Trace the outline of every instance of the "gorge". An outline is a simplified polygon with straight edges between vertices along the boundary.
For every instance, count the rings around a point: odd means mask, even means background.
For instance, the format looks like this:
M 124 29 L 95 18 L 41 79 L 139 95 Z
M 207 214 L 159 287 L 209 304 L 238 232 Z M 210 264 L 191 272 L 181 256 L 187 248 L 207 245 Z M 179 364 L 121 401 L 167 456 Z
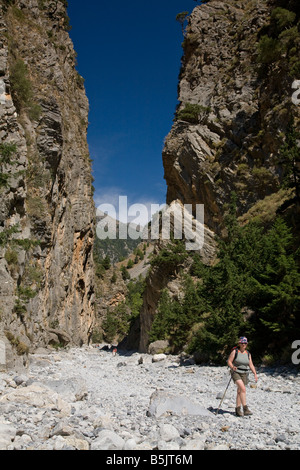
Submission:
M 0 87 L 1 136 L 0 159 L 0 366 L 5 369 L 27 366 L 28 354 L 42 347 L 80 346 L 105 337 L 103 323 L 106 311 L 122 331 L 121 337 L 115 328 L 112 340 L 125 342 L 126 347 L 147 353 L 150 341 L 167 340 L 166 352 L 177 353 L 184 350 L 198 357 L 199 362 L 224 357 L 238 334 L 245 331 L 258 338 L 252 347 L 263 357 L 268 353 L 287 359 L 290 354 L 290 346 L 300 332 L 299 315 L 299 138 L 299 104 L 295 103 L 295 86 L 300 78 L 299 7 L 297 1 L 265 0 L 211 0 L 196 6 L 188 18 L 183 40 L 183 54 L 178 87 L 178 104 L 172 128 L 165 140 L 162 156 L 167 187 L 166 204 L 190 204 L 195 212 L 196 204 L 205 204 L 205 244 L 199 253 L 187 253 L 178 240 L 162 241 L 136 251 L 132 261 L 141 262 L 145 253 L 148 272 L 142 288 L 137 291 L 126 279 L 128 260 L 108 270 L 94 255 L 96 215 L 93 193 L 93 182 L 87 136 L 89 105 L 82 78 L 76 70 L 76 54 L 68 32 L 69 24 L 66 0 L 0 0 Z M 262 344 L 267 335 L 268 340 L 263 351 Z

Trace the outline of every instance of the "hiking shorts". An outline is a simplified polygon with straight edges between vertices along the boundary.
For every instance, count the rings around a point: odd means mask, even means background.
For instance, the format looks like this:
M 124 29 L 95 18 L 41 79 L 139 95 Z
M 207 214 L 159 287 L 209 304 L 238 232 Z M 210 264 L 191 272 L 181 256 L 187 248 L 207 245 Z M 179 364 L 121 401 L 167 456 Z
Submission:
M 231 374 L 232 378 L 235 384 L 237 380 L 242 380 L 245 386 L 248 385 L 249 381 L 249 373 L 239 373 L 235 371 L 232 371 Z

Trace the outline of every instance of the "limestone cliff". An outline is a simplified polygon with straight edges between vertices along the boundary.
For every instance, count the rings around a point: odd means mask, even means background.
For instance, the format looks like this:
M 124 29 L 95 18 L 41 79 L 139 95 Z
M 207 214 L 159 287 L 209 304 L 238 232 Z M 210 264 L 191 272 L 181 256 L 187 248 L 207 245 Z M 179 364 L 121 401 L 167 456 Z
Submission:
M 5 348 L 7 366 L 16 358 L 18 363 L 25 362 L 27 352 L 39 346 L 72 344 L 79 345 L 89 341 L 94 317 L 94 273 L 92 255 L 94 235 L 94 206 L 93 202 L 91 168 L 86 136 L 87 132 L 89 106 L 82 80 L 75 69 L 76 57 L 68 32 L 68 20 L 65 0 L 0 0 L 0 81 L 3 89 L 0 108 L 1 167 L 0 236 L 0 339 Z
M 206 230 L 205 245 L 213 246 L 213 235 L 224 236 L 224 217 L 233 192 L 237 195 L 238 216 L 243 220 L 255 215 L 271 220 L 286 200 L 286 207 L 292 207 L 295 189 L 282 184 L 288 169 L 279 158 L 280 150 L 285 143 L 291 122 L 299 129 L 299 108 L 292 102 L 293 84 L 296 79 L 300 79 L 299 6 L 296 1 L 240 0 L 211 0 L 196 7 L 189 17 L 183 44 L 184 50 L 178 88 L 179 103 L 172 128 L 166 139 L 163 154 L 165 177 L 168 186 L 167 203 L 178 200 L 185 204 L 204 204 Z M 167 287 L 175 273 L 167 273 L 156 267 L 149 276 L 141 317 L 140 350 L 145 351 L 148 345 L 149 332 L 155 315 L 162 288 Z
M 191 260 L 183 255 L 182 262 L 175 262 L 174 264 L 169 262 L 154 264 L 149 271 L 146 282 L 146 287 L 144 292 L 143 301 L 139 322 L 139 326 L 140 332 L 138 346 L 135 344 L 141 352 L 147 352 L 149 344 L 149 336 L 152 324 L 156 314 L 159 301 L 163 290 L 167 289 L 172 297 L 180 297 L 183 291 L 184 275 L 188 272 L 191 265 Z M 204 244 L 198 239 L 200 250 L 197 250 L 204 264 L 209 265 L 214 264 L 216 253 L 216 244 L 215 235 L 208 227 L 204 226 Z M 183 205 L 178 201 L 172 202 L 167 210 L 172 215 L 171 220 L 171 231 L 175 226 L 179 226 L 178 221 L 183 221 Z M 169 241 L 160 236 L 160 240 L 156 243 L 153 255 L 154 258 L 160 255 L 164 249 L 168 249 Z M 178 260 L 181 260 L 179 255 Z M 183 275 L 179 272 L 182 271 Z
M 286 24 L 279 35 L 283 52 L 276 57 L 259 58 L 259 41 L 265 35 L 271 35 L 277 20 L 271 20 L 271 14 L 275 7 L 296 7 L 296 2 L 232 0 L 221 1 L 211 0 L 207 3 L 196 7 L 190 16 L 183 45 L 184 49 L 179 85 L 179 105 L 173 127 L 167 138 L 163 153 L 163 159 L 168 190 L 167 200 L 169 204 L 176 199 L 192 204 L 205 203 L 205 221 L 211 229 L 220 234 L 224 215 L 224 205 L 230 201 L 230 196 L 233 191 L 238 195 L 238 215 L 244 214 L 258 201 L 279 191 L 282 180 L 282 167 L 278 160 L 278 152 L 284 141 L 284 136 L 292 116 L 299 121 L 299 109 L 292 102 L 292 85 L 299 69 L 299 44 L 295 18 L 293 24 Z M 295 41 L 290 40 L 293 32 Z M 291 31 L 290 37 L 285 31 Z

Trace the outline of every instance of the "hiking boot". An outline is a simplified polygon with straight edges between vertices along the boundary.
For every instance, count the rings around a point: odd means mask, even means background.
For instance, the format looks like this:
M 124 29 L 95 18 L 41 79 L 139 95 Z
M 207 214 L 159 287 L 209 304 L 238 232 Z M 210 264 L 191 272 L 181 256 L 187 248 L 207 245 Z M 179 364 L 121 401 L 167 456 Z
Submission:
M 244 416 L 249 416 L 253 414 L 249 409 L 248 406 L 244 406 L 246 407 L 243 407 L 244 412 Z
M 236 412 L 236 416 L 241 417 L 243 416 L 243 414 L 241 410 L 241 407 L 237 407 L 235 410 Z

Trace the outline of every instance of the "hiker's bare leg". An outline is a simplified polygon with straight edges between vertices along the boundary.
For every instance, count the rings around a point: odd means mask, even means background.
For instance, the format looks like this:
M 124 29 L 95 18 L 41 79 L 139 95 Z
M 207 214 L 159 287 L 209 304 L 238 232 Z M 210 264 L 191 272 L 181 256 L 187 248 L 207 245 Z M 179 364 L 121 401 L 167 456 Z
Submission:
M 237 389 L 237 395 L 236 406 L 239 407 L 242 405 L 242 406 L 246 406 L 246 388 L 242 380 L 238 380 L 236 381 Z

